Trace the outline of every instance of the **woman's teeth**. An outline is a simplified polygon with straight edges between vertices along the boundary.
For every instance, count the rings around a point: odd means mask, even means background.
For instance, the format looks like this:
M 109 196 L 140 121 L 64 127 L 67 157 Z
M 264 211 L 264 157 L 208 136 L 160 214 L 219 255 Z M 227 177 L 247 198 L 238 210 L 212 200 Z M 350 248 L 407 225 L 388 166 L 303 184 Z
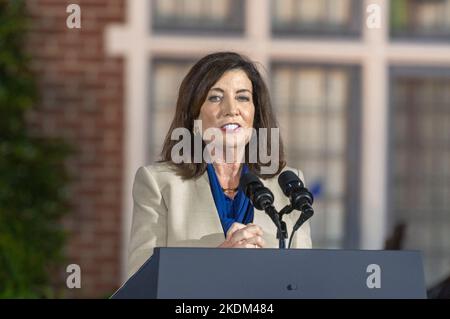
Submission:
M 225 126 L 221 127 L 227 131 L 233 131 L 239 128 L 240 126 L 237 124 L 226 124 L 228 125 L 223 125 Z

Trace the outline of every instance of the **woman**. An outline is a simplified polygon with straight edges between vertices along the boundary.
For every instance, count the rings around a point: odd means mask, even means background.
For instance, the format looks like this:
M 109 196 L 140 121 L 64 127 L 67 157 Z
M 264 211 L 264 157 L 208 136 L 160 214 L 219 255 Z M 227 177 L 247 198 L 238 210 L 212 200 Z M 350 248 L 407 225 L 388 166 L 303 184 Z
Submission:
M 230 52 L 221 52 L 208 55 L 197 62 L 191 69 L 180 86 L 175 115 L 164 143 L 161 162 L 140 168 L 136 175 L 133 190 L 134 203 L 128 276 L 136 272 L 152 254 L 155 247 L 277 248 L 278 244 L 275 225 L 264 212 L 256 210 L 238 187 L 240 178 L 243 173 L 250 171 L 262 178 L 263 183 L 273 192 L 275 199 L 274 205 L 278 210 L 289 203 L 277 184 L 277 175 L 286 169 L 281 139 L 274 141 L 278 146 L 275 172 L 266 174 L 262 173 L 267 165 L 258 161 L 249 161 L 249 142 L 254 134 L 258 135 L 261 128 L 272 129 L 277 127 L 271 106 L 268 90 L 254 64 L 238 54 Z M 189 130 L 193 144 L 200 139 L 201 150 L 208 149 L 206 158 L 196 159 L 193 150 L 187 156 L 192 160 L 181 162 L 173 160 L 174 146 L 180 141 L 172 139 L 172 134 L 178 127 Z M 292 248 L 311 248 L 309 223 L 306 223 L 294 236 Z M 288 230 L 292 229 L 298 214 L 294 213 L 285 217 Z M 224 133 L 214 137 L 204 133 L 211 129 Z M 269 150 L 276 149 L 269 138 L 264 146 Z M 210 145 L 223 147 L 223 152 L 214 152 L 219 148 Z M 299 174 L 303 181 L 303 175 L 298 170 L 290 169 Z

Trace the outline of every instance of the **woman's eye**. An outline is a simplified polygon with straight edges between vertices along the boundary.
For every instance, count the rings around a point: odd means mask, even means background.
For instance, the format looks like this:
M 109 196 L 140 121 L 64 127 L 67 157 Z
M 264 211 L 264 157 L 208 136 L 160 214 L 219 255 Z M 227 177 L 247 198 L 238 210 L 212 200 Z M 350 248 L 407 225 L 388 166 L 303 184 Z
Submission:
M 246 102 L 250 101 L 250 98 L 246 96 L 238 96 L 237 99 L 239 101 L 246 101 Z
M 210 96 L 208 99 L 208 101 L 213 102 L 220 102 L 221 98 L 221 96 L 217 96 L 217 95 L 215 96 Z

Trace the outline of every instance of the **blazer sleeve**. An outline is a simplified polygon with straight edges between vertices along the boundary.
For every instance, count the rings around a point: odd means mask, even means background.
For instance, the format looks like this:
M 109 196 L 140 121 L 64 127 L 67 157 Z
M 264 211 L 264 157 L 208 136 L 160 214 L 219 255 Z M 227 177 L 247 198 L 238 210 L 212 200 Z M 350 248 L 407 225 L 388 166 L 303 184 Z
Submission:
M 300 227 L 294 235 L 294 237 L 292 241 L 292 248 L 312 248 L 312 243 L 310 231 L 310 223 L 308 219 L 301 227 Z M 301 180 L 306 184 L 303 173 L 299 170 L 296 169 L 295 171 Z M 296 219 L 292 221 L 294 225 L 297 219 L 296 217 Z M 289 216 L 294 216 L 294 214 L 290 214 Z
M 140 268 L 153 253 L 154 247 L 163 247 L 167 245 L 167 208 L 165 204 L 159 187 L 149 168 L 144 167 L 140 167 L 136 174 L 132 192 L 133 196 L 133 209 L 132 222 L 128 255 L 129 253 L 127 273 L 129 278 Z

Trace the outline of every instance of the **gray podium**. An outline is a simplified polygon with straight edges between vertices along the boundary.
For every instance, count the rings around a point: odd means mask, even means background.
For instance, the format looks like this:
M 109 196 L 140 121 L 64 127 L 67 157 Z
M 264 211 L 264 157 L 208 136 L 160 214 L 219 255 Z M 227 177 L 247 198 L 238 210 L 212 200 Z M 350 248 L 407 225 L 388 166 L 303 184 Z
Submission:
M 423 270 L 420 251 L 370 251 L 364 250 L 264 249 L 225 249 L 203 248 L 156 248 L 153 255 L 111 298 L 115 299 L 134 298 L 183 299 L 281 299 L 320 298 L 324 299 L 335 298 L 426 298 Z

